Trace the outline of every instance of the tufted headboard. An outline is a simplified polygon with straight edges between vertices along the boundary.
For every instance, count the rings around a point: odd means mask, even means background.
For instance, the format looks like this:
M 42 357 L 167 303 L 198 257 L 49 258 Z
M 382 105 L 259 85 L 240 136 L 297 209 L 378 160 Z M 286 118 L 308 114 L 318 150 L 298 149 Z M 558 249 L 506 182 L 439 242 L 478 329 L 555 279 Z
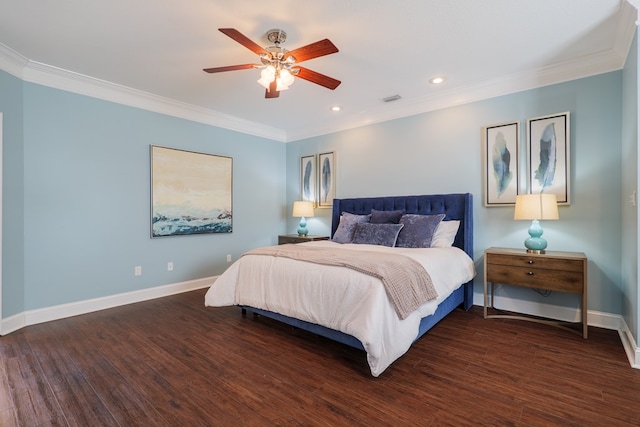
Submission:
M 346 212 L 363 215 L 371 213 L 371 209 L 382 210 L 396 210 L 401 209 L 410 214 L 416 214 L 433 215 L 442 213 L 446 214 L 445 220 L 460 220 L 460 226 L 453 245 L 463 250 L 473 259 L 473 217 L 472 196 L 469 192 L 460 194 L 424 195 L 357 198 L 334 199 L 333 205 L 331 237 L 333 236 L 338 226 L 341 213 Z

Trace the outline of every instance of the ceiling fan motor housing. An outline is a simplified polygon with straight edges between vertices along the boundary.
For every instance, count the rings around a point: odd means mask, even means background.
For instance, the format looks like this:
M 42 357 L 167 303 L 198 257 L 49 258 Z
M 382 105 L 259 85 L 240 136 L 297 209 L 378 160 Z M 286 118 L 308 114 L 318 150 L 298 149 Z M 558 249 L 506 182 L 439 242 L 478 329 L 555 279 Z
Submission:
M 285 42 L 287 37 L 287 36 L 286 32 L 280 29 L 272 29 L 267 32 L 267 38 L 270 42 L 275 44 L 278 45 Z

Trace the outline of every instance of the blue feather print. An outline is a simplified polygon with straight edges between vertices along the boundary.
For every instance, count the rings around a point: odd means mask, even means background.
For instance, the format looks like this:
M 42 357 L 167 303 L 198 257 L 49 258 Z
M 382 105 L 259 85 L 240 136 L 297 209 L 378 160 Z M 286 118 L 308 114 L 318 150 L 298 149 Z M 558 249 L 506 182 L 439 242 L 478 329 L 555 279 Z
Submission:
M 495 177 L 498 196 L 502 195 L 507 188 L 512 179 L 512 173 L 510 170 L 510 161 L 511 154 L 507 147 L 505 138 L 502 132 L 498 132 L 494 140 L 492 160 L 494 177 Z
M 311 180 L 312 166 L 311 162 L 307 162 L 305 168 L 303 176 L 303 200 L 313 200 L 311 196 Z
M 553 183 L 556 167 L 556 143 L 555 126 L 553 122 L 545 127 L 540 139 L 540 162 L 538 167 L 535 172 L 535 178 L 543 189 L 549 186 Z
M 331 171 L 331 167 L 329 159 L 325 158 L 323 161 L 321 172 L 322 176 L 322 193 L 321 195 L 323 203 L 327 201 L 330 192 L 331 176 L 332 172 Z

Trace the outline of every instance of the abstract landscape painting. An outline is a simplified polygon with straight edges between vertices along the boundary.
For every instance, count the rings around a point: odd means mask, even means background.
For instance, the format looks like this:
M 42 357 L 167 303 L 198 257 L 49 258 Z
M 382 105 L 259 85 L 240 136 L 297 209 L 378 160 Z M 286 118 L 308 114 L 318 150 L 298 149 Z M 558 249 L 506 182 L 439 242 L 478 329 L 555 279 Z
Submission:
M 485 206 L 507 206 L 514 205 L 519 186 L 519 122 L 511 122 L 487 126 L 483 129 L 484 181 Z
M 221 156 L 155 146 L 151 146 L 151 191 L 152 219 L 151 236 L 155 237 L 232 232 L 232 158 Z
M 559 204 L 570 204 L 569 167 L 569 155 L 570 139 L 569 112 L 566 112 L 527 120 L 527 150 L 529 162 L 528 177 L 531 193 L 538 193 L 555 194 Z

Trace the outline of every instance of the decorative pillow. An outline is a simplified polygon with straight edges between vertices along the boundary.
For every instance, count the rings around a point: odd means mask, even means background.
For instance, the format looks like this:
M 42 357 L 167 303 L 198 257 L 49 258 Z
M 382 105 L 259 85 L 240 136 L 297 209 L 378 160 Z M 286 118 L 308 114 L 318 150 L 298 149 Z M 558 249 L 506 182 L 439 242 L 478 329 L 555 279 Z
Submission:
M 405 212 L 404 210 L 380 211 L 372 208 L 371 213 L 371 218 L 370 222 L 374 224 L 398 224 L 402 216 Z
M 396 247 L 413 248 L 427 248 L 431 247 L 432 239 L 437 227 L 445 216 L 445 214 L 431 215 L 424 215 L 406 214 L 401 217 L 400 224 L 404 225 L 396 243 Z
M 343 212 L 340 218 L 340 221 L 332 240 L 337 243 L 351 243 L 353 239 L 356 225 L 359 223 L 368 223 L 369 221 L 370 215 L 360 215 L 352 214 L 347 212 Z
M 460 221 L 456 220 L 452 220 L 446 221 L 442 220 L 439 224 L 436 230 L 431 243 L 431 247 L 451 247 L 454 241 L 457 234 L 460 223 Z
M 359 223 L 356 225 L 353 243 L 356 244 L 368 244 L 394 247 L 398 237 L 398 236 L 403 227 L 403 224 L 381 224 Z

